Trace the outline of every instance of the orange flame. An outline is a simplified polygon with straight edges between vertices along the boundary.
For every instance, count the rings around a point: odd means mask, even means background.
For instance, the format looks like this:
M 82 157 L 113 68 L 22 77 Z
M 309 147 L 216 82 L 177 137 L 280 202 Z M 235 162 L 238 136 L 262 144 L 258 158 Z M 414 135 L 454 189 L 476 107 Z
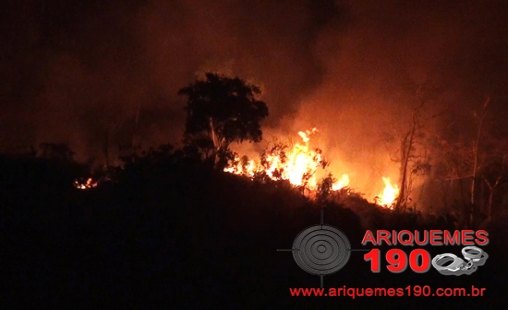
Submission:
M 287 180 L 292 184 L 296 186 L 301 186 L 305 185 L 307 189 L 315 190 L 317 187 L 317 178 L 315 174 L 320 167 L 324 167 L 325 163 L 320 150 L 318 149 L 313 149 L 309 146 L 310 136 L 317 132 L 317 128 L 312 128 L 311 130 L 301 131 L 298 134 L 303 143 L 295 143 L 288 151 L 278 148 L 274 148 L 265 154 L 263 163 L 258 162 L 251 160 L 244 162 L 237 157 L 230 161 L 224 171 L 230 173 L 252 177 L 257 173 L 264 172 L 267 176 L 273 180 Z
M 284 146 L 276 146 L 264 153 L 262 161 L 249 160 L 245 157 L 241 158 L 237 156 L 229 162 L 224 171 L 230 173 L 246 176 L 252 178 L 258 173 L 262 173 L 274 180 L 286 180 L 295 186 L 305 186 L 306 189 L 313 191 L 317 189 L 317 173 L 320 167 L 324 168 L 326 165 L 320 149 L 310 147 L 311 136 L 317 132 L 317 128 L 312 128 L 311 130 L 299 131 L 298 134 L 301 139 L 301 143 L 296 143 L 288 149 Z M 373 202 L 379 205 L 391 209 L 399 194 L 399 189 L 397 185 L 392 184 L 389 177 L 382 177 L 384 188 L 375 198 Z M 332 184 L 332 191 L 338 191 L 346 187 L 350 186 L 350 178 L 348 174 L 342 174 L 340 178 Z
M 335 191 L 337 191 L 348 186 L 349 186 L 350 180 L 349 175 L 347 174 L 342 174 L 341 178 L 335 182 L 332 186 L 332 190 Z
M 400 190 L 398 186 L 392 184 L 389 177 L 382 177 L 382 179 L 384 183 L 384 187 L 383 191 L 378 195 L 377 205 L 378 204 L 387 208 L 392 209 L 393 205 L 399 194 Z

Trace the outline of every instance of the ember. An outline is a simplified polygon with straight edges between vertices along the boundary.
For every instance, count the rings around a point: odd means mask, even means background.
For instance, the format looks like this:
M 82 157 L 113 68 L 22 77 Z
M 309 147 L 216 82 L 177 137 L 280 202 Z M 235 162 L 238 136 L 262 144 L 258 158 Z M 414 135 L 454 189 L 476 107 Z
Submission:
M 94 178 L 88 177 L 90 178 L 85 178 L 87 179 L 83 181 L 83 179 L 76 179 L 73 184 L 76 189 L 83 190 L 87 190 L 95 188 L 98 186 L 98 181 L 93 179 Z

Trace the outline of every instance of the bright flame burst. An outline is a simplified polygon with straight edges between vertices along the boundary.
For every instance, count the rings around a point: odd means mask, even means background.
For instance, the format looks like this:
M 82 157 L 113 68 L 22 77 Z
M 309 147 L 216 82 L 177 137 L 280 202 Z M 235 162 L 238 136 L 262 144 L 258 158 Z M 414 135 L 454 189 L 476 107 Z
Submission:
M 390 178 L 386 177 L 382 177 L 382 179 L 384 183 L 384 188 L 382 192 L 378 194 L 377 204 L 392 209 L 393 205 L 399 194 L 400 190 L 398 186 L 391 183 Z
M 348 186 L 349 186 L 350 181 L 349 176 L 348 174 L 342 174 L 341 178 L 336 182 L 332 185 L 332 190 L 335 191 L 339 190 Z
M 80 179 L 75 180 L 73 184 L 76 189 L 85 190 L 87 190 L 95 188 L 98 186 L 98 181 L 94 180 L 94 179 L 90 177 L 85 180 L 86 181 L 78 180 Z

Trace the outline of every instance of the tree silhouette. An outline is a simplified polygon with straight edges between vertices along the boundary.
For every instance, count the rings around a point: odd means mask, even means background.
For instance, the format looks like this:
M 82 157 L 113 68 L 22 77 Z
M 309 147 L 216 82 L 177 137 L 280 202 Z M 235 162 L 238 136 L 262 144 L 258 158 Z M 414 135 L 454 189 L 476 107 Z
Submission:
M 215 164 L 224 164 L 231 153 L 228 146 L 233 142 L 242 142 L 246 140 L 257 142 L 261 140 L 262 134 L 260 123 L 268 114 L 268 109 L 265 103 L 257 99 L 261 92 L 259 87 L 248 83 L 238 77 L 232 78 L 214 73 L 206 73 L 204 80 L 198 80 L 186 87 L 179 90 L 179 94 L 187 96 L 187 104 L 186 109 L 187 115 L 185 133 L 185 143 L 194 145 L 199 148 L 205 159 L 213 158 Z

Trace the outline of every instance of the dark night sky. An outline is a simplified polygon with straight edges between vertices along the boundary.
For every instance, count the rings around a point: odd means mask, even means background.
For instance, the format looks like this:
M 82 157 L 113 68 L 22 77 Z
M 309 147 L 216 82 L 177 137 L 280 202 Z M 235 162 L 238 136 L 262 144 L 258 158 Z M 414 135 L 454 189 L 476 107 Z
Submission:
M 0 17 L 1 46 L 0 51 L 0 105 L 0 151 L 17 152 L 42 142 L 68 143 L 81 160 L 98 155 L 107 135 L 112 144 L 126 144 L 131 140 L 136 112 L 140 112 L 137 132 L 146 146 L 179 141 L 183 128 L 183 99 L 176 95 L 177 90 L 192 81 L 196 74 L 211 70 L 237 75 L 262 86 L 271 114 L 266 124 L 268 132 L 291 132 L 298 127 L 320 124 L 328 137 L 327 145 L 352 151 L 352 146 L 329 137 L 337 137 L 334 131 L 348 133 L 342 140 L 361 140 L 363 136 L 373 136 L 367 127 L 381 126 L 399 111 L 414 104 L 416 90 L 423 89 L 432 96 L 431 107 L 440 112 L 446 110 L 461 122 L 489 94 L 500 119 L 506 117 L 508 57 L 508 1 L 344 1 L 149 1 L 11 1 L 3 2 Z M 376 142 L 371 139 L 364 139 L 363 149 Z

